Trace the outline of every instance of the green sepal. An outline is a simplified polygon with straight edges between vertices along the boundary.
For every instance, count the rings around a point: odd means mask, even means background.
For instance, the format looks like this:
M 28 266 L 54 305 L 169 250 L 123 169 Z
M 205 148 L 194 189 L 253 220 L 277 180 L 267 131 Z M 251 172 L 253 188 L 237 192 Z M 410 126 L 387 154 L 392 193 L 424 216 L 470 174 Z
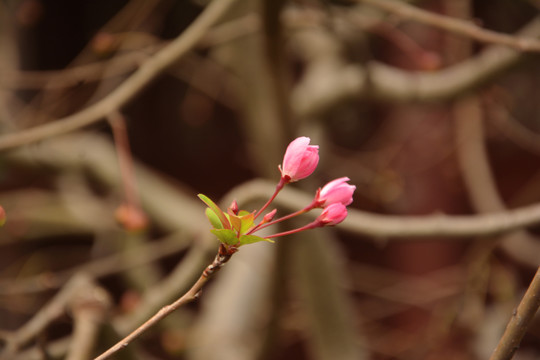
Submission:
M 239 240 L 241 245 L 245 245 L 254 243 L 262 241 L 266 241 L 269 242 L 274 243 L 274 241 L 270 239 L 264 238 L 254 235 L 242 235 Z
M 238 239 L 235 231 L 234 230 L 226 229 L 212 229 L 211 232 L 223 243 L 227 245 L 234 245 L 238 244 Z
M 205 213 L 206 216 L 210 222 L 212 226 L 216 229 L 221 229 L 224 227 L 223 226 L 217 214 L 210 208 L 206 208 Z
M 211 199 L 206 196 L 202 194 L 198 194 L 198 197 L 212 210 L 213 210 L 216 215 L 219 219 L 222 225 L 222 228 L 227 229 L 231 229 L 231 225 L 227 218 L 223 212 Z

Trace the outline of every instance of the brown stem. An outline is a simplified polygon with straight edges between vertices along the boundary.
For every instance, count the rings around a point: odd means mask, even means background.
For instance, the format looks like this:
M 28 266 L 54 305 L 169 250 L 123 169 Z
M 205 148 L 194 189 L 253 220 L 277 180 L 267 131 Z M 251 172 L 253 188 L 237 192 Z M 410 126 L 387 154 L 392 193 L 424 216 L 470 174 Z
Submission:
M 530 285 L 522 299 L 517 309 L 513 314 L 506 328 L 504 333 L 499 342 L 490 359 L 491 360 L 506 360 L 511 359 L 518 348 L 521 341 L 526 332 L 528 327 L 540 305 L 540 267 L 539 267 Z
M 62 289 L 25 324 L 14 332 L 2 334 L 5 346 L 0 353 L 0 358 L 4 359 L 13 358 L 20 348 L 35 338 L 41 333 L 56 319 L 63 315 L 67 307 L 71 304 L 73 309 L 79 299 L 90 294 L 97 295 L 94 299 L 96 302 L 105 307 L 108 301 L 107 294 L 93 283 L 93 280 L 83 273 L 79 273 L 72 278 Z
M 185 31 L 146 62 L 124 82 L 117 88 L 100 101 L 76 113 L 49 123 L 19 132 L 2 136 L 0 140 L 0 149 L 2 150 L 27 144 L 46 138 L 67 133 L 99 121 L 113 111 L 119 109 L 136 96 L 149 83 L 193 48 L 196 44 L 219 19 L 226 13 L 237 0 L 212 1 L 202 13 Z
M 472 22 L 426 11 L 407 4 L 405 2 L 392 0 L 360 0 L 363 2 L 399 16 L 408 19 L 421 23 L 436 27 L 482 42 L 507 46 L 519 51 L 527 51 L 536 52 L 540 51 L 540 41 L 534 38 L 504 34 L 482 28 L 477 26 Z
M 225 245 L 221 244 L 214 260 L 203 272 L 194 285 L 182 296 L 170 305 L 167 305 L 162 308 L 154 315 L 144 323 L 120 341 L 96 358 L 93 360 L 104 360 L 126 347 L 129 343 L 136 339 L 150 328 L 180 307 L 188 303 L 197 299 L 201 290 L 210 277 L 217 273 L 237 250 L 235 247 L 226 247 Z

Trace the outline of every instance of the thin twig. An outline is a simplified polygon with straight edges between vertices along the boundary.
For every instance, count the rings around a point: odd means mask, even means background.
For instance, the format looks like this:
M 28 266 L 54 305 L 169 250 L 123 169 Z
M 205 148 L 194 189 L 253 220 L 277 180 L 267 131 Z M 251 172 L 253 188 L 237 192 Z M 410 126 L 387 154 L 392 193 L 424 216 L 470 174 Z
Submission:
M 74 171 L 89 173 L 99 182 L 105 186 L 115 190 L 120 187 L 117 161 L 114 148 L 110 141 L 103 137 L 87 133 L 57 138 L 52 141 L 42 144 L 34 151 L 27 151 L 23 150 L 11 152 L 6 158 L 19 164 L 26 164 L 32 167 L 48 164 L 53 168 L 60 169 L 70 168 Z M 199 201 L 195 200 L 193 195 L 185 193 L 166 181 L 156 173 L 141 164 L 136 164 L 135 171 L 140 187 L 148 190 L 140 193 L 141 200 L 154 223 L 168 231 L 186 230 L 189 234 L 200 234 L 200 227 L 205 228 L 208 223 L 205 217 L 200 210 L 204 209 Z
M 114 111 L 107 117 L 113 133 L 115 146 L 117 151 L 118 160 L 125 194 L 125 200 L 128 205 L 133 206 L 140 210 L 140 204 L 133 166 L 133 160 L 124 116 L 119 111 Z
M 165 46 L 168 42 L 160 42 L 156 43 L 116 55 L 110 59 L 99 61 L 58 70 L 47 70 L 33 71 L 9 69 L 0 69 L 0 87 L 7 89 L 32 89 L 46 86 L 47 89 L 68 87 L 83 82 L 99 81 L 103 79 L 103 71 L 107 68 L 107 77 L 119 76 L 130 72 Z M 229 21 L 225 24 L 216 26 L 208 31 L 198 44 L 197 48 L 207 48 L 216 46 L 250 34 L 258 30 L 260 26 L 258 19 L 254 14 L 249 14 L 242 17 Z M 192 54 L 191 62 L 195 61 Z
M 517 308 L 514 312 L 506 328 L 504 333 L 499 342 L 490 359 L 491 360 L 507 360 L 511 359 L 518 348 L 521 341 L 526 332 L 528 327 L 540 305 L 540 267 L 539 267 L 530 285 Z
M 54 88 L 61 88 L 75 85 L 81 82 L 88 82 L 101 80 L 105 68 L 108 68 L 108 76 L 112 77 L 125 74 L 135 69 L 138 64 L 142 63 L 158 50 L 162 48 L 163 44 L 150 45 L 150 46 L 118 55 L 109 60 L 104 60 L 61 70 L 37 71 L 12 71 L 0 70 L 0 86 L 4 88 L 13 89 L 27 89 L 40 88 L 45 86 L 49 89 Z
M 135 330 L 95 359 L 93 360 L 104 360 L 127 346 L 131 342 L 157 323 L 180 307 L 190 302 L 196 300 L 204 285 L 214 274 L 218 272 L 229 259 L 236 250 L 235 248 L 227 248 L 222 244 L 213 262 L 206 268 L 193 286 L 181 297 L 171 304 L 163 307 L 153 316 Z
M 308 63 L 304 77 L 293 90 L 293 109 L 298 116 L 307 117 L 322 113 L 341 102 L 360 97 L 369 97 L 380 100 L 399 102 L 415 101 L 428 102 L 447 100 L 459 97 L 483 85 L 493 77 L 508 70 L 524 57 L 524 53 L 502 46 L 490 46 L 477 55 L 457 64 L 438 71 L 421 73 L 403 70 L 374 61 L 363 67 L 357 64 L 353 65 L 328 66 L 323 60 L 324 66 L 317 66 L 316 61 L 321 58 L 320 53 L 326 54 L 335 52 L 335 44 L 339 42 L 328 32 L 324 33 L 318 30 L 321 34 L 313 41 L 321 50 L 314 59 L 313 63 Z M 530 21 L 517 35 L 519 36 L 539 37 L 540 33 L 540 16 Z
M 200 273 L 200 269 L 206 265 L 210 256 L 207 241 L 202 241 L 192 247 L 188 253 L 170 274 L 156 284 L 145 293 L 136 311 L 113 317 L 111 321 L 111 324 L 116 333 L 122 335 L 130 332 L 150 317 L 155 314 L 155 309 L 159 308 L 176 296 L 179 292 L 186 291 L 194 282 Z M 46 352 L 54 358 L 59 358 L 64 357 L 72 341 L 72 336 L 68 335 L 58 340 L 47 341 Z M 43 360 L 42 351 L 36 345 L 9 358 L 9 360 L 15 359 L 22 360 Z
M 97 278 L 124 271 L 150 263 L 162 258 L 186 249 L 192 242 L 182 238 L 180 233 L 175 233 L 162 239 L 145 243 L 129 250 L 133 253 L 129 257 L 121 252 L 116 253 L 78 265 L 68 269 L 55 272 L 39 273 L 41 274 L 15 279 L 0 279 L 0 296 L 27 294 L 32 294 L 58 288 L 64 285 L 66 281 L 76 273 L 84 273 Z
M 121 176 L 125 196 L 124 201 L 116 211 L 116 218 L 126 230 L 137 232 L 147 229 L 149 220 L 146 214 L 142 209 L 134 170 L 133 159 L 126 125 L 126 121 L 123 115 L 119 111 L 115 111 L 108 115 L 108 121 L 112 129 L 114 140 Z
M 85 292 L 90 291 L 93 287 L 92 280 L 85 275 L 81 273 L 72 278 L 57 295 L 44 306 L 24 325 L 14 332 L 3 335 L 6 345 L 4 350 L 0 354 L 0 358 L 4 359 L 14 355 L 18 349 L 40 333 L 54 320 L 65 313 L 66 308 L 76 297 Z
M 540 156 L 540 134 L 530 129 L 513 116 L 511 112 L 505 104 L 495 97 L 486 97 L 485 99 L 487 111 L 490 111 L 490 119 L 500 132 L 511 141 L 522 149 L 538 156 Z
M 540 52 L 540 41 L 535 39 L 505 34 L 481 28 L 470 22 L 443 15 L 430 12 L 410 5 L 402 1 L 388 0 L 358 0 L 362 2 L 407 19 L 443 29 L 484 43 L 508 46 L 516 50 L 523 51 L 536 52 Z
M 506 207 L 498 191 L 493 172 L 490 166 L 489 159 L 484 139 L 485 133 L 483 122 L 483 110 L 477 96 L 472 96 L 459 100 L 453 107 L 456 136 L 457 155 L 464 182 L 471 202 L 475 211 L 479 213 L 486 213 L 504 211 Z
M 35 127 L 18 133 L 6 135 L 0 139 L 0 150 L 6 149 L 31 143 L 49 137 L 63 134 L 94 123 L 102 119 L 110 113 L 119 109 L 135 96 L 149 83 L 191 49 L 203 36 L 211 26 L 215 24 L 228 9 L 234 4 L 237 0 L 218 0 L 211 3 L 205 10 L 181 35 L 146 62 L 132 75 L 123 83 L 106 97 L 95 104 L 77 113 L 44 125 Z
M 474 210 L 479 213 L 490 213 L 507 211 L 507 207 L 499 192 L 490 163 L 485 142 L 484 118 L 483 110 L 477 97 L 473 96 L 460 100 L 454 107 L 456 128 L 457 153 L 462 175 Z M 539 265 L 540 245 L 534 235 L 523 229 L 517 229 L 497 239 L 498 243 L 509 256 L 534 268 Z M 492 240 L 483 245 L 488 249 L 493 247 Z M 477 245 L 482 246 L 479 241 Z

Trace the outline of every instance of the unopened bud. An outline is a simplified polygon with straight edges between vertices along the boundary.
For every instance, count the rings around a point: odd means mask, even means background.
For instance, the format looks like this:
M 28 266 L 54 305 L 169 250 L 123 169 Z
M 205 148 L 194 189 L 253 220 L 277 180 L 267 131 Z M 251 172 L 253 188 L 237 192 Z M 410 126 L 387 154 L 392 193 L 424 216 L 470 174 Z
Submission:
M 319 223 L 323 226 L 332 226 L 336 225 L 344 220 L 347 216 L 347 210 L 346 206 L 341 203 L 337 202 L 330 205 L 324 209 L 317 219 Z
M 146 215 L 142 210 L 135 206 L 127 204 L 123 204 L 119 206 L 115 212 L 115 218 L 118 223 L 128 231 L 135 232 L 145 230 L 148 226 L 148 219 Z
M 307 177 L 313 173 L 319 161 L 318 145 L 310 145 L 310 138 L 306 137 L 299 137 L 291 142 L 287 148 L 284 156 L 282 168 L 280 166 L 281 176 L 287 183 L 297 181 Z
M 6 220 L 6 213 L 2 206 L 0 206 L 0 226 L 3 226 L 5 224 Z
M 316 195 L 315 200 L 318 206 L 326 208 L 328 206 L 334 203 L 340 203 L 346 206 L 352 203 L 353 199 L 353 194 L 356 188 L 355 186 L 347 183 L 350 179 L 347 177 L 343 177 L 334 180 L 328 183 L 321 189 L 317 191 Z
M 267 223 L 273 220 L 277 211 L 277 209 L 275 209 L 265 215 L 261 223 Z
M 98 32 L 92 40 L 91 45 L 92 50 L 99 56 L 105 57 L 108 56 L 118 49 L 119 43 L 118 38 L 112 34 L 104 32 Z
M 237 204 L 236 200 L 233 200 L 231 204 L 228 209 L 228 212 L 233 214 L 236 215 L 238 214 L 239 208 L 238 204 Z

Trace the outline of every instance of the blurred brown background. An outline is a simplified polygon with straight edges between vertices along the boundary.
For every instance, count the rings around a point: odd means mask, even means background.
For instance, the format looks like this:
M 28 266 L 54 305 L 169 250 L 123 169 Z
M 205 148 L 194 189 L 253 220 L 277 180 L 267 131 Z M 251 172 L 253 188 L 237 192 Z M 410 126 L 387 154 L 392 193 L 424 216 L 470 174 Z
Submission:
M 488 359 L 540 262 L 540 244 L 535 226 L 504 232 L 472 231 L 462 236 L 438 229 L 423 234 L 413 222 L 401 235 L 399 217 L 424 216 L 427 226 L 441 214 L 466 216 L 483 223 L 480 214 L 502 213 L 531 206 L 540 201 L 540 60 L 538 43 L 519 42 L 519 38 L 540 38 L 540 3 L 536 0 L 432 0 L 428 1 L 260 0 L 132 0 L 128 1 L 6 0 L 0 3 L 0 199 L 8 220 L 0 230 L 0 359 L 83 359 L 98 355 L 158 310 L 187 290 L 214 256 L 217 246 L 196 195 L 203 192 L 226 207 L 234 197 L 243 209 L 252 210 L 263 203 L 280 177 L 277 169 L 287 144 L 297 136 L 309 136 L 320 148 L 321 162 L 315 174 L 276 199 L 280 213 L 304 207 L 319 186 L 334 178 L 348 176 L 357 188 L 350 218 L 341 226 L 279 239 L 276 244 L 258 244 L 243 248 L 205 289 L 199 301 L 183 307 L 116 356 L 129 359 Z M 70 124 L 81 111 L 98 108 L 181 36 L 194 41 L 125 100 L 82 126 L 61 125 L 55 133 L 27 140 L 16 135 L 53 124 Z M 540 322 L 536 315 L 514 359 L 540 358 Z M 97 324 L 80 338 L 93 339 L 88 349 L 77 342 L 81 312 Z M 213 23 L 197 24 L 221 1 L 225 4 Z M 359 221 L 365 213 L 381 215 L 372 224 Z

